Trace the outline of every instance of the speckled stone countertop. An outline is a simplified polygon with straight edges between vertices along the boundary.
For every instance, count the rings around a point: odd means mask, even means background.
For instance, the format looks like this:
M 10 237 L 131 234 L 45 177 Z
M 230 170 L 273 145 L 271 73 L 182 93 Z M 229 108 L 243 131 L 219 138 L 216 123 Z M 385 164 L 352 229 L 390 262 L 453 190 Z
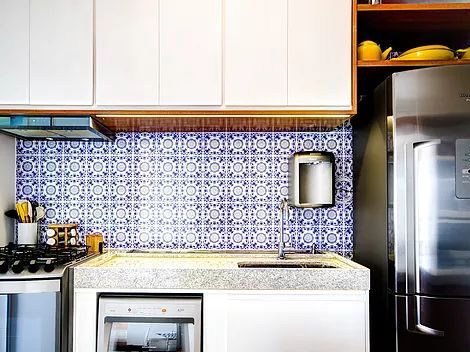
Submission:
M 101 255 L 74 268 L 74 288 L 111 289 L 172 289 L 205 290 L 369 290 L 370 273 L 368 269 L 352 261 L 335 254 L 327 253 L 307 255 L 303 254 L 287 255 L 287 260 L 277 261 L 275 252 L 195 252 L 189 253 L 172 252 L 128 253 L 116 252 Z M 302 266 L 298 268 L 239 268 L 238 263 L 248 263 L 252 265 L 266 264 L 272 266 L 285 264 Z M 310 268 L 312 264 L 322 266 L 333 266 L 328 268 Z

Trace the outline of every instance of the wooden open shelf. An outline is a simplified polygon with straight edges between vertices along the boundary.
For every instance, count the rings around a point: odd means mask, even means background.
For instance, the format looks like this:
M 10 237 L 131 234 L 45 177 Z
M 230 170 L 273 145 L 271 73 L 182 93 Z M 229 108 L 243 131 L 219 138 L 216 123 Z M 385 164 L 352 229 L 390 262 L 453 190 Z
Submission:
M 425 67 L 447 65 L 455 65 L 470 64 L 470 60 L 381 60 L 379 61 L 358 61 L 357 64 L 358 67 Z
M 420 3 L 416 4 L 379 4 L 375 5 L 365 4 L 358 4 L 358 12 L 367 11 L 438 11 L 442 10 L 447 11 L 470 10 L 470 3 L 443 3 L 435 4 Z

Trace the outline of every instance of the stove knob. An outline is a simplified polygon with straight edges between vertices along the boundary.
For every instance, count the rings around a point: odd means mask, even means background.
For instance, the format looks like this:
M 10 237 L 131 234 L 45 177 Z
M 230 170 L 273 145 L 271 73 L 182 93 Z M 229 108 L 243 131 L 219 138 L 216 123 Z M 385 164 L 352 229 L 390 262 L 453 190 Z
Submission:
M 28 271 L 31 273 L 36 273 L 39 269 L 39 264 L 35 261 L 37 260 L 31 260 L 28 266 Z
M 1 261 L 0 262 L 0 273 L 3 274 L 7 273 L 8 271 L 8 262 L 5 260 Z
M 55 268 L 55 267 L 51 260 L 47 260 L 44 266 L 44 271 L 49 273 L 53 271 Z
M 22 261 L 20 260 L 16 260 L 13 264 L 11 268 L 14 273 L 18 274 L 22 272 L 24 268 L 24 265 Z

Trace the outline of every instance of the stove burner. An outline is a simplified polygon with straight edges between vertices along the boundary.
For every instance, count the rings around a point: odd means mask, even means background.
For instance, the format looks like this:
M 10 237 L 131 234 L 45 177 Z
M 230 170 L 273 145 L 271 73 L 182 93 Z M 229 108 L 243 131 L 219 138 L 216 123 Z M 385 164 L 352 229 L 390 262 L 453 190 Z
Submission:
M 67 264 L 84 257 L 88 256 L 88 247 L 79 245 L 66 247 L 53 247 L 41 244 L 35 245 L 16 245 L 11 242 L 8 246 L 0 247 L 0 274 L 6 274 L 10 268 L 14 274 L 20 274 L 26 268 L 31 273 L 37 273 L 41 266 L 45 272 L 51 272 L 58 266 Z

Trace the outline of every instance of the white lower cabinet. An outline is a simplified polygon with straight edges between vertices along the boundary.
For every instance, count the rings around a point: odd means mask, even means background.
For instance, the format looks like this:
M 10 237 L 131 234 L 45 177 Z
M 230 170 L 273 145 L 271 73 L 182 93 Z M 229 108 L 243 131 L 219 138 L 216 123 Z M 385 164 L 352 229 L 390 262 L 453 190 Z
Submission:
M 293 293 L 217 294 L 208 294 L 204 296 L 204 352 L 291 352 L 295 351 L 310 352 L 363 352 L 368 351 L 368 297 L 366 292 L 325 292 L 315 291 L 319 293 Z
M 178 293 L 203 294 L 203 352 L 369 352 L 369 332 L 368 291 L 252 291 L 244 290 L 222 291 L 210 290 L 206 291 L 178 290 Z M 74 296 L 74 352 L 95 352 L 98 326 L 98 299 L 100 292 L 94 289 L 76 289 Z M 135 293 L 163 294 L 168 298 L 172 292 L 153 290 L 131 291 L 127 290 L 125 294 L 131 296 Z

